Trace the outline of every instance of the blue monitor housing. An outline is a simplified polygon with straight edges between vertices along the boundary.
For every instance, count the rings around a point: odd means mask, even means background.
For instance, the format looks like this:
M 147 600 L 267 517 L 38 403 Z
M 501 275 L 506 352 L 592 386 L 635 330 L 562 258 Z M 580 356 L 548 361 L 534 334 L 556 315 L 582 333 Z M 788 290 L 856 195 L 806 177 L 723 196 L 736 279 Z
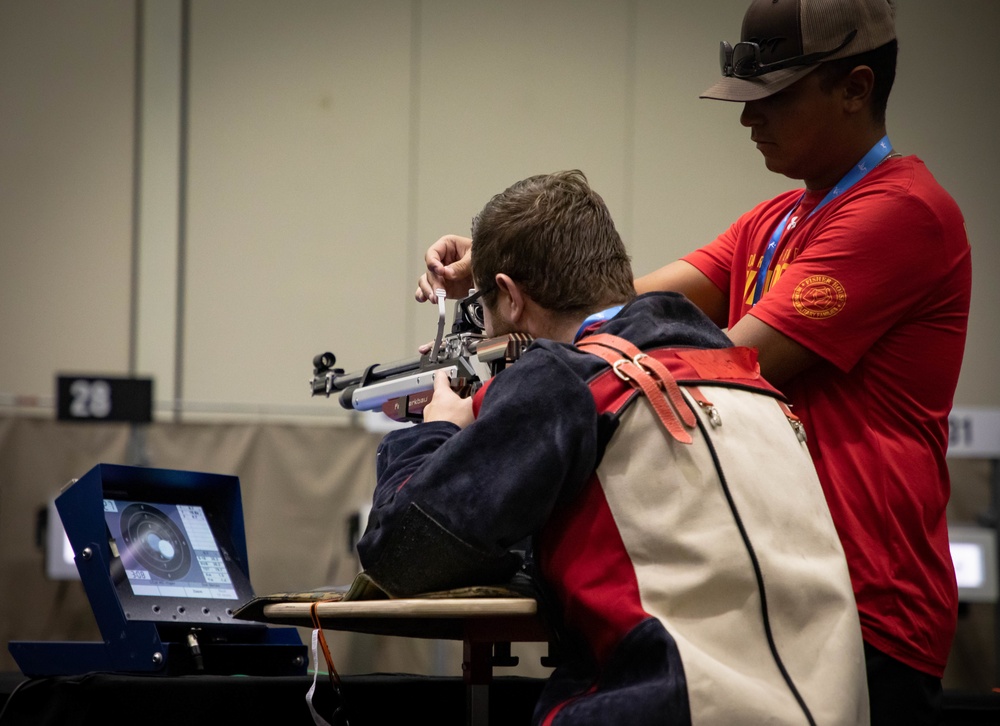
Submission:
M 9 649 L 25 676 L 72 675 L 96 671 L 160 674 L 190 674 L 304 675 L 308 653 L 294 628 L 275 628 L 233 619 L 232 612 L 255 596 L 250 581 L 239 481 L 235 476 L 101 464 L 67 486 L 55 502 L 103 640 L 99 642 L 10 642 Z

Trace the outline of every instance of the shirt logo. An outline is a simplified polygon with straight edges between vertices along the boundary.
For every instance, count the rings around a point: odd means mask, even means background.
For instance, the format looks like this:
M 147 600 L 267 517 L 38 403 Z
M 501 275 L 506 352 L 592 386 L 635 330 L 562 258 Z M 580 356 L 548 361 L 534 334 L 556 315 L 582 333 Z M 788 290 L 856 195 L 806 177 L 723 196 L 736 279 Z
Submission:
M 847 298 L 845 289 L 841 283 L 835 279 L 824 275 L 815 275 L 802 280 L 796 287 L 792 294 L 792 302 L 796 310 L 803 316 L 814 319 L 825 319 L 835 316 L 845 307 Z

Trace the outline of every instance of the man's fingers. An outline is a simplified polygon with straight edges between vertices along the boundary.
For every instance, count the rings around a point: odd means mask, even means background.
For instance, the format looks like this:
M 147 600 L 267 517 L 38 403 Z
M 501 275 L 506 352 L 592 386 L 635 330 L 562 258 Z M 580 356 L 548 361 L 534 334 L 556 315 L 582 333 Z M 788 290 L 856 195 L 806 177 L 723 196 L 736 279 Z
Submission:
M 437 297 L 436 290 L 443 285 L 443 281 L 429 273 L 424 273 L 418 280 L 418 287 L 415 293 L 415 299 L 419 302 L 437 302 Z
M 447 373 L 444 369 L 440 369 L 435 372 L 434 385 L 435 394 L 444 389 L 451 391 L 451 380 Z
M 471 264 L 471 239 L 454 235 L 446 235 L 436 241 L 425 253 L 426 271 L 420 276 L 414 296 L 418 302 L 436 302 L 435 290 L 441 288 L 446 290 L 449 298 L 458 299 L 465 296 L 472 285 Z

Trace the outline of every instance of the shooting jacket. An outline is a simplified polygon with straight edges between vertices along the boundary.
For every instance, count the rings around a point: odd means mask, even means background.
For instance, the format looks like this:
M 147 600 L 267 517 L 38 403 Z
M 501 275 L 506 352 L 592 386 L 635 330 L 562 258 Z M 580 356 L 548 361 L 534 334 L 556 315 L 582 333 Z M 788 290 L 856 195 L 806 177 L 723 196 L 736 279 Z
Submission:
M 364 570 L 391 596 L 505 581 L 521 566 L 515 551 L 524 540 L 532 542 L 526 566 L 539 586 L 539 596 L 559 634 L 560 661 L 537 704 L 534 721 L 541 724 L 738 724 L 774 723 L 867 724 L 868 706 L 860 628 L 844 556 L 809 455 L 779 395 L 759 377 L 754 351 L 732 347 L 725 335 L 681 295 L 654 292 L 637 298 L 595 332 L 622 337 L 663 363 L 680 386 L 691 425 L 683 424 L 691 443 L 681 442 L 662 426 L 647 398 L 600 358 L 571 345 L 538 340 L 514 365 L 495 376 L 475 397 L 476 421 L 464 430 L 443 421 L 389 433 L 378 449 L 378 479 L 368 527 L 358 546 Z

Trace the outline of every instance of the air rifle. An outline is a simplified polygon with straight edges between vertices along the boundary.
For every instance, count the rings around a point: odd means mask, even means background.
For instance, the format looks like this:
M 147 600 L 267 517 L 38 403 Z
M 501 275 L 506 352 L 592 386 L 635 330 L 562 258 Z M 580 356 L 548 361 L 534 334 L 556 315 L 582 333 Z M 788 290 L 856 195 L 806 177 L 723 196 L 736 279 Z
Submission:
M 328 351 L 313 358 L 312 396 L 330 395 L 338 391 L 341 407 L 362 411 L 381 411 L 396 421 L 421 421 L 423 409 L 432 398 L 435 372 L 444 369 L 449 376 L 452 388 L 462 396 L 472 395 L 485 381 L 516 360 L 532 341 L 528 335 L 516 333 L 489 338 L 485 337 L 481 304 L 476 293 L 456 302 L 451 332 L 445 335 L 446 304 L 444 291 L 438 290 L 438 331 L 430 350 L 418 357 L 386 364 L 372 364 L 359 371 L 349 372 L 334 367 L 337 359 Z

